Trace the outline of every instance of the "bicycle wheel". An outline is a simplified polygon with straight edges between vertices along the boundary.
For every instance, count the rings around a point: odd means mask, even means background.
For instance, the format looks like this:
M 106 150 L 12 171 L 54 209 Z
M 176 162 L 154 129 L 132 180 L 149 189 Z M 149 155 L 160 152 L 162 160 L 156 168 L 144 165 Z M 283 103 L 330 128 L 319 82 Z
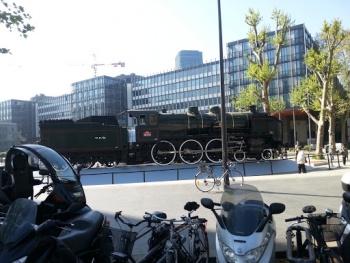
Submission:
M 244 178 L 243 176 L 238 170 L 234 169 L 233 170 L 229 170 L 230 184 L 241 184 L 241 186 L 244 182 Z
M 216 183 L 216 179 L 213 175 L 213 174 L 206 172 L 198 172 L 195 176 L 195 184 L 198 189 L 203 192 L 207 192 L 213 189 Z
M 189 245 L 189 252 L 192 259 L 191 263 L 192 262 L 197 263 L 203 262 L 208 263 L 209 261 L 209 245 L 207 236 L 207 232 L 205 231 L 205 227 L 204 225 L 200 225 L 199 224 L 198 229 L 196 229 L 192 238 Z

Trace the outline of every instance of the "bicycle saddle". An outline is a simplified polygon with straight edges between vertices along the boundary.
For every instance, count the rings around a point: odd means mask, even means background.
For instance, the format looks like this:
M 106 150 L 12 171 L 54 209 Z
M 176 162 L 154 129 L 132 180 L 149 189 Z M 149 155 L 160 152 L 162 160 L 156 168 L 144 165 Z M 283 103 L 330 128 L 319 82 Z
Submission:
M 201 206 L 194 201 L 191 202 L 187 202 L 184 207 L 185 210 L 190 212 L 191 211 L 195 211 Z

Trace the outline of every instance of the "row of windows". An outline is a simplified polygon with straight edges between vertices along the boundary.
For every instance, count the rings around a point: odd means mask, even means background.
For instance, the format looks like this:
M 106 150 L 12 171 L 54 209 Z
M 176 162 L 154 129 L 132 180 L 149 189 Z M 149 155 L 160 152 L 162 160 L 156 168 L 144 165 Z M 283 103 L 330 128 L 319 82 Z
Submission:
M 136 97 L 141 95 L 152 94 L 166 93 L 173 92 L 185 92 L 189 89 L 196 89 L 203 88 L 203 85 L 207 84 L 208 85 L 214 85 L 219 83 L 220 81 L 220 75 L 216 75 L 210 77 L 199 79 L 195 79 L 190 81 L 174 83 L 175 84 L 169 84 L 156 87 L 149 88 L 147 87 L 143 87 L 143 89 L 139 90 L 135 90 L 131 93 L 133 93 L 133 97 Z
M 167 111 L 176 113 L 187 112 L 188 108 L 191 107 L 198 107 L 199 111 L 203 113 L 207 113 L 208 112 L 210 107 L 214 106 L 218 106 L 221 105 L 221 98 L 219 97 L 213 97 L 215 98 L 210 98 L 198 100 L 189 101 L 183 102 L 169 103 L 165 104 L 163 103 L 143 105 L 142 107 L 135 107 L 137 110 L 137 108 L 144 109 L 158 109 L 156 110 L 166 109 Z M 232 112 L 233 110 L 233 105 L 229 102 L 229 98 L 227 98 L 226 101 L 226 110 Z
M 134 105 L 141 105 L 137 102 L 139 101 L 143 101 L 141 100 L 145 98 L 149 99 L 147 103 L 155 103 L 160 101 L 177 100 L 185 100 L 190 99 L 190 98 L 199 96 L 203 97 L 212 96 L 220 93 L 220 86 L 217 85 L 212 87 L 195 90 L 189 90 L 184 92 L 180 92 L 165 94 L 152 94 L 152 95 L 148 97 L 142 96 L 135 97 L 134 96 L 133 101 L 137 103 Z

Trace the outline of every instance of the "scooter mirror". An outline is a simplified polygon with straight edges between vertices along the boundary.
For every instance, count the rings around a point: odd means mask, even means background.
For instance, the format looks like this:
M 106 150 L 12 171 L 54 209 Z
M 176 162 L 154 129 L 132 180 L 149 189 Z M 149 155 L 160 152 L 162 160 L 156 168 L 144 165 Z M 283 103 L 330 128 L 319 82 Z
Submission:
M 269 209 L 271 214 L 280 214 L 284 212 L 285 210 L 285 205 L 281 203 L 271 203 Z
M 213 209 L 214 207 L 214 203 L 212 199 L 207 198 L 203 198 L 201 199 L 201 203 L 205 208 L 209 209 Z
M 343 195 L 343 199 L 346 203 L 350 203 L 350 192 L 344 192 Z

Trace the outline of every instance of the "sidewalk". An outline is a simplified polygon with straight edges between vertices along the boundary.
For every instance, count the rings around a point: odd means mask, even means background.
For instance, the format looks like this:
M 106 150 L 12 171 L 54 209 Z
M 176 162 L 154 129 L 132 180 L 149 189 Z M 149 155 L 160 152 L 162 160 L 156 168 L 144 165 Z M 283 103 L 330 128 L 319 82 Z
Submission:
M 115 185 L 93 186 L 88 186 L 84 187 L 86 194 L 88 203 L 93 209 L 98 210 L 106 214 L 110 220 L 113 227 L 117 226 L 114 220 L 114 215 L 116 211 L 122 211 L 124 215 L 135 221 L 140 220 L 145 212 L 162 211 L 167 213 L 168 218 L 180 218 L 181 215 L 186 213 L 183 207 L 187 201 L 195 201 L 199 203 L 201 198 L 206 197 L 212 198 L 216 202 L 220 201 L 222 191 L 218 191 L 214 190 L 208 193 L 202 193 L 195 186 L 193 180 L 126 184 Z M 303 206 L 312 204 L 316 206 L 318 212 L 323 212 L 327 207 L 337 211 L 341 202 L 342 191 L 340 179 L 344 172 L 350 172 L 350 166 L 342 167 L 335 169 L 329 170 L 328 166 L 322 165 L 315 168 L 309 167 L 308 174 L 297 174 L 295 173 L 245 177 L 245 182 L 256 186 L 262 193 L 265 202 L 269 204 L 272 202 L 283 202 L 286 206 L 285 213 L 275 216 L 277 229 L 276 248 L 276 252 L 285 252 L 285 231 L 289 225 L 283 219 L 303 214 L 301 210 Z M 208 234 L 210 246 L 210 256 L 215 258 L 215 225 L 216 223 L 214 215 L 207 209 L 200 207 L 196 213 L 200 216 L 208 219 Z M 139 243 L 135 245 L 133 254 L 137 256 L 143 255 L 147 250 L 147 238 L 143 238 Z

